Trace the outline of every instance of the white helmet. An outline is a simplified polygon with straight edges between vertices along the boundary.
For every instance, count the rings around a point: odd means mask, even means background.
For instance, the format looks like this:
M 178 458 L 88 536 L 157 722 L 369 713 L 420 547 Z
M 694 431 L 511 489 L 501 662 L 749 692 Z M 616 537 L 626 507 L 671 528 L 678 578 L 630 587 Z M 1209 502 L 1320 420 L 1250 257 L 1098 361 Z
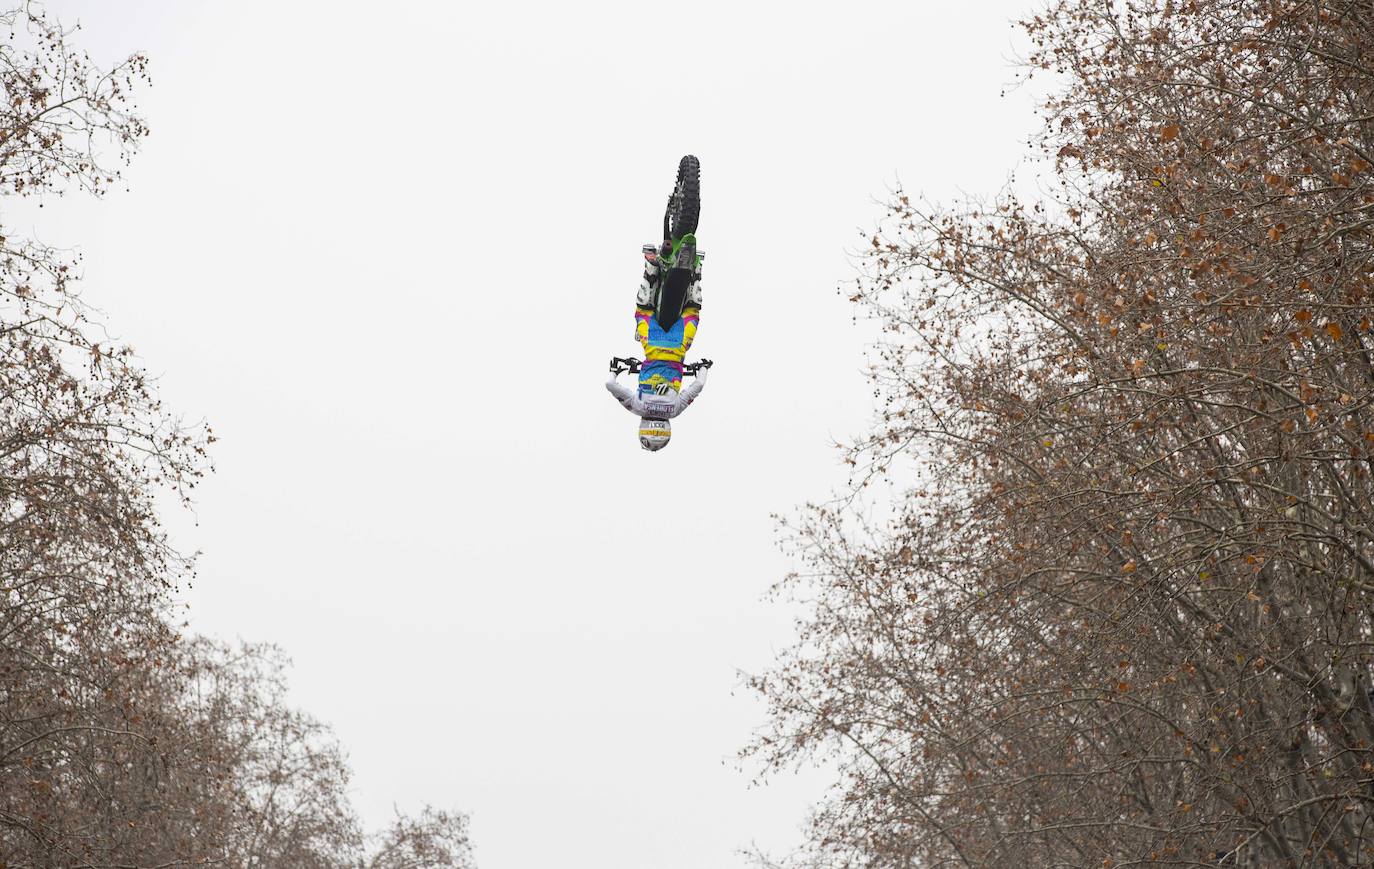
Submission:
M 658 451 L 667 445 L 671 436 L 671 427 L 668 419 L 661 419 L 644 417 L 640 420 L 639 429 L 639 437 L 642 448 L 651 451 Z

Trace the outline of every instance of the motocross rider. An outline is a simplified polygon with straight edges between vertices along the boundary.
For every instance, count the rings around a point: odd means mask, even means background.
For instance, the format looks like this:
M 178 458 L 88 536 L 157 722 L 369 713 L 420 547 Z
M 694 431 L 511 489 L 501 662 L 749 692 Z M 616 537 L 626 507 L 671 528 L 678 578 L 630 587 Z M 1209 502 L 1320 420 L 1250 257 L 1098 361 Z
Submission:
M 666 240 L 660 250 L 650 243 L 643 246 L 645 268 L 637 295 L 635 311 L 635 336 L 644 351 L 637 389 L 633 391 L 617 382 L 618 372 L 613 371 L 605 386 L 626 409 L 640 417 L 639 436 L 641 445 L 645 450 L 656 451 L 667 445 L 671 436 L 670 419 L 679 415 L 694 401 L 706 384 L 710 360 L 701 360 L 694 383 L 682 390 L 683 361 L 697 331 L 702 303 L 702 293 L 699 270 L 694 274 L 679 320 L 666 330 L 662 329 L 654 316 L 654 294 L 662 277 L 661 258 L 670 252 L 672 243 Z

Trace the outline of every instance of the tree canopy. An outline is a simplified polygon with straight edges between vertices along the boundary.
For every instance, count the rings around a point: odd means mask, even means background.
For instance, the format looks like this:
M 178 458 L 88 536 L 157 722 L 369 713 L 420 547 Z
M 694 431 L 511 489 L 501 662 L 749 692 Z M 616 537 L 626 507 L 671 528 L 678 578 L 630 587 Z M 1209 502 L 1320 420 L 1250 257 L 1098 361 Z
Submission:
M 326 726 L 287 704 L 284 656 L 269 646 L 227 645 L 182 635 L 171 592 L 192 574 L 192 561 L 173 549 L 159 523 L 156 500 L 168 490 L 186 499 L 208 467 L 209 428 L 184 424 L 164 407 L 129 349 L 108 342 L 75 287 L 76 261 L 61 252 L 0 230 L 0 869 L 218 865 L 230 867 L 469 867 L 466 817 L 426 808 L 418 818 L 399 816 L 391 829 L 366 836 L 349 801 L 347 757 Z M 106 191 L 148 130 L 130 98 L 146 78 L 147 60 L 138 54 L 109 69 L 98 68 L 35 4 L 0 14 L 0 194 L 11 196 Z
M 884 325 L 871 373 L 882 406 L 872 431 L 848 451 L 855 478 L 849 496 L 802 511 L 787 532 L 806 569 L 785 583 L 815 601 L 796 645 L 754 683 L 770 702 L 772 726 L 749 751 L 776 768 L 813 753 L 840 758 L 842 777 L 814 820 L 811 860 L 825 866 L 1365 865 L 1374 859 L 1374 720 L 1370 674 L 1374 579 L 1374 371 L 1370 311 L 1374 182 L 1374 12 L 1367 3 L 1282 0 L 1059 0 L 1022 24 L 1033 48 L 1028 65 L 1061 81 L 1033 150 L 1054 168 L 1042 197 L 930 206 L 897 191 L 868 251 L 852 300 Z M 890 518 L 874 523 L 859 506 L 876 479 L 898 486 Z

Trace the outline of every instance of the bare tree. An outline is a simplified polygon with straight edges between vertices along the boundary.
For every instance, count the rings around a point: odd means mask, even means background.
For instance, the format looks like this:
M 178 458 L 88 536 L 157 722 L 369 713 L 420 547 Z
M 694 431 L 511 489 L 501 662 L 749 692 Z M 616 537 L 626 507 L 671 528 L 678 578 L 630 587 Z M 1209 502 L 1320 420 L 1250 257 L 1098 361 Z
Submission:
M 193 662 L 195 677 L 184 681 L 184 715 L 211 736 L 201 758 L 223 758 L 225 785 L 218 803 L 228 807 L 229 822 L 219 863 L 231 867 L 291 867 L 297 869 L 355 866 L 365 869 L 471 869 L 466 816 L 426 808 L 415 818 L 398 813 L 391 829 L 366 837 L 349 799 L 350 772 L 345 753 L 329 728 L 286 702 L 286 659 L 276 647 L 262 645 L 227 645 L 203 639 L 188 645 L 188 659 Z
M 360 864 L 361 869 L 420 869 L 424 867 L 444 867 L 448 869 L 470 869 L 473 865 L 466 816 L 425 807 L 419 816 L 413 818 L 399 814 L 391 827 L 375 836 L 369 853 Z
M 1045 199 L 929 208 L 896 193 L 853 299 L 885 324 L 871 374 L 884 406 L 872 434 L 853 447 L 854 493 L 801 513 L 789 535 L 808 570 L 785 583 L 815 600 L 797 646 L 755 683 L 772 704 L 772 727 L 750 751 L 775 767 L 816 751 L 840 760 L 837 796 L 817 809 L 810 860 L 825 866 L 1367 865 L 1374 860 L 1374 712 L 1370 692 L 1374 533 L 1370 475 L 1374 453 L 1374 360 L 1370 356 L 1374 172 L 1374 11 L 1367 3 L 1248 0 L 1060 0 L 1027 22 L 1033 68 L 1057 71 L 1067 85 L 1046 107 L 1040 152 L 1055 165 L 1056 188 Z M 857 509 L 879 479 L 899 487 L 888 517 Z
M 150 692 L 175 637 L 159 613 L 167 591 L 190 566 L 167 545 L 153 510 L 153 495 L 164 486 L 186 493 L 203 469 L 204 430 L 183 428 L 163 410 L 127 349 L 101 343 L 72 284 L 75 263 L 49 248 L 0 233 L 0 851 L 10 866 L 94 865 L 132 859 L 149 846 L 143 835 L 158 810 L 133 783 L 156 776 L 161 750 L 146 727 Z M 36 6 L 0 14 L 8 38 L 0 40 L 0 191 L 13 195 L 104 190 L 147 130 L 128 105 L 129 90 L 145 75 L 145 60 L 137 55 L 109 70 L 97 69 Z M 187 860 L 200 852 L 189 842 Z
M 35 869 L 220 865 L 235 867 L 470 867 L 465 817 L 428 810 L 368 842 L 348 798 L 347 758 L 328 728 L 285 703 L 284 659 L 268 646 L 232 648 L 204 640 L 184 640 L 174 626 L 171 591 L 193 566 L 170 546 L 159 525 L 154 498 L 168 489 L 186 498 L 207 466 L 208 428 L 183 425 L 164 409 L 128 349 L 106 343 L 74 287 L 75 261 L 42 245 L 15 239 L 0 229 L 0 869 Z M 34 4 L 0 16 L 0 195 L 60 194 L 72 189 L 101 194 L 148 130 L 129 102 L 131 89 L 145 76 L 145 59 L 138 54 L 108 70 L 97 69 Z

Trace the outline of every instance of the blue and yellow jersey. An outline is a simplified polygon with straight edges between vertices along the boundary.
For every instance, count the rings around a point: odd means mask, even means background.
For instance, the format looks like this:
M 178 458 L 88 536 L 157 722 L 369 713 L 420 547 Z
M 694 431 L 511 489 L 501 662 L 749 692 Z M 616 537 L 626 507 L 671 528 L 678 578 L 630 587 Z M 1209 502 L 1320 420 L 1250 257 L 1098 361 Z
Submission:
M 636 334 L 641 344 L 645 358 L 639 376 L 639 391 L 641 395 L 648 393 L 666 394 L 667 389 L 676 392 L 681 389 L 683 362 L 697 331 L 700 313 L 698 307 L 685 307 L 679 320 L 667 331 L 660 327 L 651 310 L 637 307 L 635 312 Z

